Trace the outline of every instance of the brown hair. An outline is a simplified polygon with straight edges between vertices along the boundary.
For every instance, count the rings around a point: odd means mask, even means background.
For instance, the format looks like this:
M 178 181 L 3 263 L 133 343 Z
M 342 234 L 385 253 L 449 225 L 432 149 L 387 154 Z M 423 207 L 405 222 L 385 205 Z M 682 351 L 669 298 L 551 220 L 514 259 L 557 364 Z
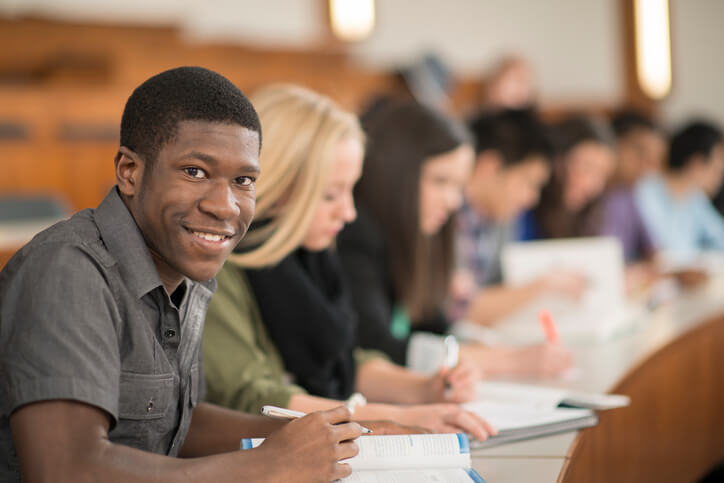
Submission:
M 369 140 L 361 178 L 355 189 L 355 199 L 372 217 L 383 233 L 387 249 L 388 271 L 397 298 L 404 304 L 413 323 L 439 312 L 447 293 L 454 260 L 454 217 L 450 218 L 435 235 L 424 235 L 421 230 L 419 216 L 419 186 L 422 167 L 430 158 L 450 152 L 471 141 L 465 126 L 415 102 L 388 101 L 363 117 L 362 122 Z
M 598 234 L 602 218 L 601 196 L 596 197 L 575 213 L 570 212 L 564 207 L 563 196 L 566 180 L 566 164 L 568 154 L 576 147 L 585 142 L 592 142 L 613 148 L 615 144 L 614 134 L 605 123 L 596 119 L 580 116 L 576 116 L 564 120 L 553 126 L 553 132 L 554 140 L 558 154 L 555 164 L 553 174 L 547 185 L 542 189 L 540 202 L 536 208 L 535 213 L 541 236 L 545 238 L 561 238 L 591 236 Z

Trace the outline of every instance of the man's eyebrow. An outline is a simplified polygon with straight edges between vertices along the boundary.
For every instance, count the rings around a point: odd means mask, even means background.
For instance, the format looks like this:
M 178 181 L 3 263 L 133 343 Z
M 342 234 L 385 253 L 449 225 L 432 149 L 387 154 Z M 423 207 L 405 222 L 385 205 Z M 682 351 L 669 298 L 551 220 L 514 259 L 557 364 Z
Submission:
M 184 159 L 190 158 L 194 158 L 202 161 L 208 164 L 214 165 L 218 165 L 219 161 L 213 156 L 202 152 L 196 151 L 191 151 L 183 156 Z
M 219 160 L 215 157 L 211 155 L 201 152 L 197 151 L 192 151 L 183 156 L 183 159 L 188 159 L 190 158 L 197 159 L 206 163 L 213 166 L 219 166 Z M 260 170 L 259 165 L 250 163 L 240 168 L 240 171 L 244 173 L 255 174 L 259 174 Z

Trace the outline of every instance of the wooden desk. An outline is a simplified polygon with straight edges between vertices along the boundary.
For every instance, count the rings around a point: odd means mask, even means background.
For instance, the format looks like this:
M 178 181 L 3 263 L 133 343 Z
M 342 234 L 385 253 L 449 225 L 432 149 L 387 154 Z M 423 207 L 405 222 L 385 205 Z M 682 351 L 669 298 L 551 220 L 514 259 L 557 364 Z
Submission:
M 473 465 L 489 483 L 533 481 L 548 482 L 679 482 L 696 481 L 717 463 L 724 460 L 724 276 L 714 280 L 702 290 L 689 294 L 649 315 L 630 333 L 604 343 L 571 348 L 583 375 L 576 381 L 545 381 L 546 385 L 596 392 L 612 392 L 629 395 L 633 400 L 629 407 L 600 413 L 600 425 L 580 432 L 553 436 L 473 452 Z M 556 466 L 554 473 L 529 469 Z

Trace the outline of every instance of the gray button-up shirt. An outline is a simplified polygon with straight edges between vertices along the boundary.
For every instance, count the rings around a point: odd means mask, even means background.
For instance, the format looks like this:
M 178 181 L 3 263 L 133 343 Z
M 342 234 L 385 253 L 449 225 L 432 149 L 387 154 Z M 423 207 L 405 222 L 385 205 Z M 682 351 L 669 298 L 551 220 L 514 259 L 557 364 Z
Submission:
M 176 307 L 164 288 L 142 235 L 114 187 L 96 210 L 85 210 L 39 234 L 12 258 L 0 275 L 0 481 L 20 481 L 18 462 L 9 427 L 9 417 L 14 410 L 26 404 L 45 400 L 75 400 L 101 408 L 112 417 L 110 441 L 161 454 L 176 456 L 189 428 L 192 409 L 203 396 L 203 372 L 199 365 L 202 327 L 206 309 L 215 288 L 215 281 L 200 283 L 185 280 L 181 290 L 185 290 L 180 306 Z

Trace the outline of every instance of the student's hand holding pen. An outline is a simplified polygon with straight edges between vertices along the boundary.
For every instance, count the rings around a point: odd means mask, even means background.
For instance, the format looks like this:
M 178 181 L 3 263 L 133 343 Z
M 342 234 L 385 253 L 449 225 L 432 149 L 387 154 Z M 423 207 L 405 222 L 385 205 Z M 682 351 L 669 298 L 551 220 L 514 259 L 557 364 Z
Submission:
M 547 341 L 542 344 L 535 345 L 520 349 L 518 354 L 520 366 L 520 377 L 526 377 L 532 376 L 540 378 L 548 378 L 558 376 L 571 367 L 572 363 L 572 355 L 561 343 L 559 332 L 551 314 L 548 310 L 542 310 L 539 314 L 539 323 Z
M 467 362 L 460 363 L 460 346 L 454 336 L 448 335 L 443 339 L 444 355 L 440 369 L 430 380 L 430 386 L 428 402 L 467 402 L 475 399 L 477 394 L 477 386 L 480 376 L 475 366 Z
M 480 379 L 480 374 L 474 365 L 466 361 L 462 361 L 452 368 L 442 367 L 430 380 L 430 389 L 429 393 L 431 396 L 429 402 L 452 402 L 459 403 L 471 401 L 476 399 L 477 385 Z
M 343 406 L 331 410 L 312 413 L 291 421 L 267 437 L 264 443 L 254 450 L 258 452 L 259 457 L 278 464 L 274 469 L 281 473 L 276 481 L 331 481 L 348 476 L 351 472 L 349 465 L 339 461 L 358 455 L 359 449 L 354 441 L 362 434 L 362 427 L 358 424 L 350 421 L 351 412 Z

